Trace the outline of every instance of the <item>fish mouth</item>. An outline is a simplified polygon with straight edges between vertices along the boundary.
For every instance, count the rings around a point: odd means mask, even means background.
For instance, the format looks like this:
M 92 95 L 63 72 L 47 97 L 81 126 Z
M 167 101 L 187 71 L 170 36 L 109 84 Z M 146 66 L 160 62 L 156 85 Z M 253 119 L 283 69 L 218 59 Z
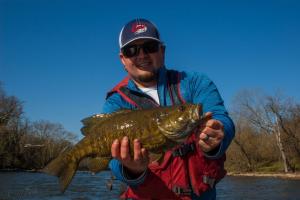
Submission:
M 199 105 L 195 105 L 195 109 L 194 107 L 193 112 L 190 113 L 190 118 L 192 122 L 193 123 L 194 123 L 201 120 L 201 114 L 199 113 L 202 113 L 201 106 Z

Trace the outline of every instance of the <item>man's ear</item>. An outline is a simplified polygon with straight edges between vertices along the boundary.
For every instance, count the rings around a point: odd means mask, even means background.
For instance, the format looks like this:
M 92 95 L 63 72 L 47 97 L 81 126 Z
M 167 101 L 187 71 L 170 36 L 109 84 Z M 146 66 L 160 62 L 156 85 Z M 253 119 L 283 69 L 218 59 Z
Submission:
M 125 58 L 123 54 L 121 53 L 119 53 L 119 57 L 123 65 L 125 66 L 125 59 L 124 61 Z
M 125 71 L 128 72 L 126 68 L 124 58 L 125 58 L 123 54 L 121 53 L 119 53 L 119 57 L 123 65 Z

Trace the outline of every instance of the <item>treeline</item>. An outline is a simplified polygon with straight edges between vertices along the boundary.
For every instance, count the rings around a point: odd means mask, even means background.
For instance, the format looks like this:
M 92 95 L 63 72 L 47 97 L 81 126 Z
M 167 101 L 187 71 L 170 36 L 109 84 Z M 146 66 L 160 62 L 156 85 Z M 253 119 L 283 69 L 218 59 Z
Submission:
M 1 83 L 0 81 L 0 169 L 39 169 L 45 166 L 45 164 L 54 158 L 62 151 L 67 148 L 71 147 L 76 139 L 76 136 L 72 133 L 64 129 L 64 127 L 60 124 L 43 121 L 31 122 L 24 116 L 22 102 L 16 97 L 6 95 Z
M 291 99 L 279 93 L 272 96 L 269 96 L 258 90 L 246 90 L 237 94 L 232 106 L 231 113 L 236 125 L 236 135 L 227 153 L 227 159 L 226 166 L 228 171 L 239 172 L 248 172 L 252 171 L 259 172 L 293 172 L 300 169 L 300 104 Z
M 300 170 L 300 104 L 281 94 L 270 96 L 257 91 L 242 91 L 237 94 L 232 104 L 231 115 L 234 120 L 236 127 L 236 135 L 227 152 L 227 160 L 225 164 L 228 171 L 235 172 L 248 172 L 252 171 L 271 172 L 290 172 Z M 60 124 L 43 121 L 31 122 L 24 116 L 22 102 L 16 97 L 6 95 L 0 81 L 0 169 L 38 169 L 42 168 L 51 160 L 67 148 L 70 148 L 76 140 L 76 136 L 67 130 Z

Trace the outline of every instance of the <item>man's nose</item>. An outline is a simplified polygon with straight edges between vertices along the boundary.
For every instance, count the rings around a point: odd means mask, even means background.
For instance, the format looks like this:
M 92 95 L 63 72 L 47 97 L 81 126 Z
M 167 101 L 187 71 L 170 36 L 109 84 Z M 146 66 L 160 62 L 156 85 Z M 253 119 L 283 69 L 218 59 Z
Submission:
M 143 48 L 139 48 L 138 54 L 137 57 L 142 58 L 146 56 L 148 56 L 148 55 L 144 50 Z

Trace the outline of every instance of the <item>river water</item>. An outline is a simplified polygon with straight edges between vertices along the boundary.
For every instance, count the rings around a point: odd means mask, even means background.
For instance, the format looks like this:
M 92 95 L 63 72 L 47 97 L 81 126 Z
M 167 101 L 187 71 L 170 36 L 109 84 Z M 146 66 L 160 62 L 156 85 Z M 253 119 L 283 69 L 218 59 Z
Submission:
M 109 184 L 111 180 L 111 176 L 110 172 L 106 171 L 93 175 L 87 172 L 78 172 L 75 176 L 72 182 L 64 194 L 60 194 L 57 178 L 55 177 L 40 173 L 20 172 L 0 172 L 0 200 L 63 200 L 67 199 L 74 200 L 103 200 L 118 199 L 119 194 L 122 187 L 118 181 L 114 180 L 112 191 L 108 189 Z M 300 180 L 290 180 L 274 178 L 248 177 L 235 177 L 227 176 L 217 185 L 217 199 L 226 200 L 250 200 L 255 199 L 270 200 L 300 200 Z

